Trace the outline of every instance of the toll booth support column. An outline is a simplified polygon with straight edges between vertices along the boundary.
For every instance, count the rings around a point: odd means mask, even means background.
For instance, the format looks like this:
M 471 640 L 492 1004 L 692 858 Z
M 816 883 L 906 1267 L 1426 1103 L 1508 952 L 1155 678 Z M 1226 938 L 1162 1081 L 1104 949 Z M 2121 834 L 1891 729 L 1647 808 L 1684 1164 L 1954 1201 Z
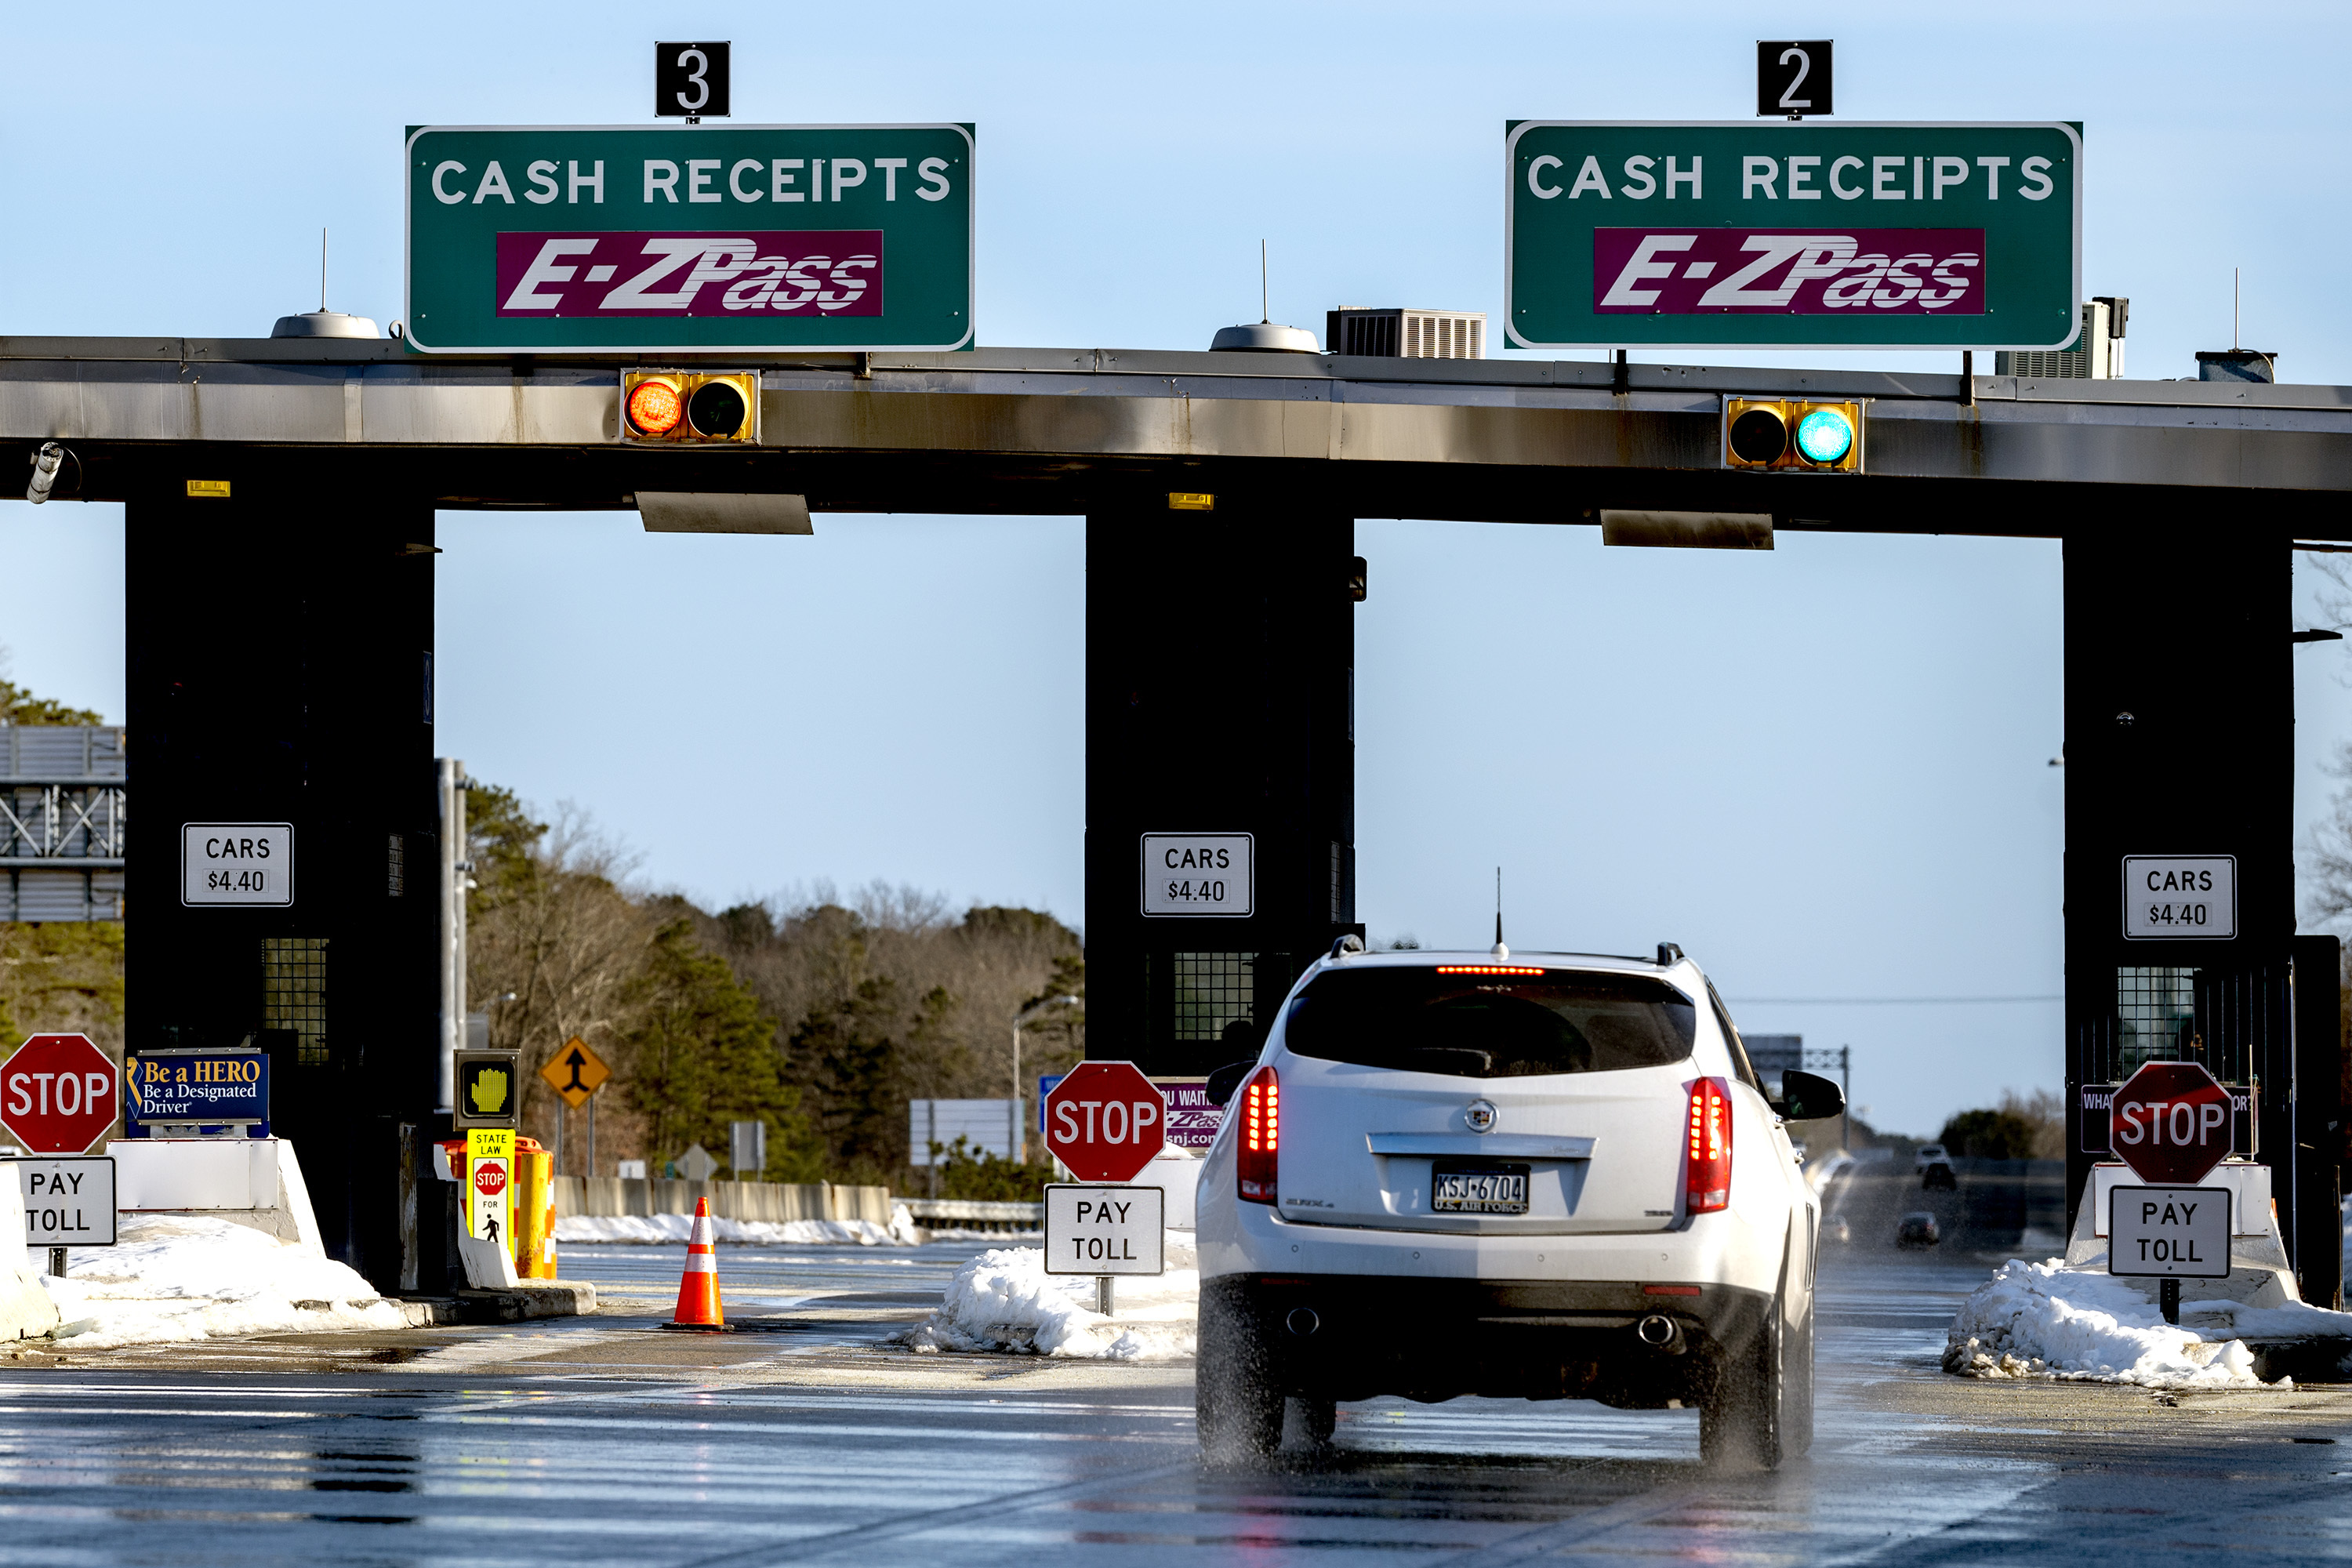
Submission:
M 130 1047 L 260 1046 L 271 1055 L 272 1132 L 294 1142 L 327 1249 L 388 1291 L 419 1282 L 416 1244 L 438 1252 L 438 1215 L 403 1212 L 438 1196 L 429 1163 L 436 1068 L 438 852 L 433 763 L 433 513 L 429 505 L 387 502 L 351 474 L 225 458 L 185 495 L 181 474 L 158 475 L 158 493 L 131 499 L 126 517 L 127 697 L 148 840 L 128 861 L 126 900 L 135 955 L 127 971 L 127 1037 Z
M 2070 1225 L 2092 1163 L 2109 1156 L 2100 1087 L 2122 1083 L 2144 1060 L 2200 1060 L 2223 1083 L 2254 1089 L 2256 1111 L 2245 1131 L 2272 1167 L 2282 1230 L 2291 1249 L 2295 1241 L 2293 807 L 2293 689 L 2290 537 L 2267 518 L 2216 519 L 2202 500 L 2105 513 L 2068 532 L 2064 544 L 2066 1089 Z
M 1328 512 L 1218 493 L 1212 510 L 1176 510 L 1163 495 L 1088 514 L 1087 605 L 1088 1056 L 1135 1060 L 1152 1077 L 1195 1077 L 1256 1051 L 1270 1014 L 1305 964 L 1355 925 L 1352 700 L 1353 520 Z

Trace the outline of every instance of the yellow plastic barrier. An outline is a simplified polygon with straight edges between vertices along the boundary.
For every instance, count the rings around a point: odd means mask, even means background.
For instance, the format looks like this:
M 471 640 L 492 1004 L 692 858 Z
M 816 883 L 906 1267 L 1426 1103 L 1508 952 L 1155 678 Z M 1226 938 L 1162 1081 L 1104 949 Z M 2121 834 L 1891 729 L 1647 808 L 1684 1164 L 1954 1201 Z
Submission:
M 551 1153 L 530 1138 L 518 1138 L 515 1161 L 511 1234 L 514 1239 L 516 1272 L 520 1279 L 556 1279 L 555 1194 Z

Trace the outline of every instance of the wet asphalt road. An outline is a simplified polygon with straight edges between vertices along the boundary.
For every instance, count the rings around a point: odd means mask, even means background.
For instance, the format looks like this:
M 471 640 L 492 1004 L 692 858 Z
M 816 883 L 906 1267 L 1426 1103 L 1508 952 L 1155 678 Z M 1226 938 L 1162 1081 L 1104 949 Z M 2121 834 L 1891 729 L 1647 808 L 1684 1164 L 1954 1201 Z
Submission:
M 2253 1552 L 2273 1563 L 2352 1556 L 2352 1388 L 2158 1397 L 2106 1386 L 1964 1383 L 1937 1371 L 1944 1321 L 1984 1264 L 1857 1248 L 1823 1268 L 1821 1435 L 1813 1458 L 1772 1476 L 1720 1479 L 1698 1468 L 1696 1415 L 1496 1401 L 1343 1406 L 1335 1451 L 1247 1474 L 1204 1470 L 1193 1457 L 1189 1363 L 1111 1366 L 1005 1357 L 911 1356 L 881 1342 L 922 1310 L 971 1245 L 918 1249 L 720 1249 L 731 1313 L 787 1318 L 791 1331 L 717 1338 L 662 1334 L 681 1247 L 565 1248 L 564 1274 L 598 1280 L 607 1306 L 596 1318 L 511 1327 L 252 1340 L 0 1363 L 0 1563 L 549 1563 L 661 1568 L 792 1563 L 1547 1563 L 1652 1559 L 1716 1563 L 2117 1563 Z

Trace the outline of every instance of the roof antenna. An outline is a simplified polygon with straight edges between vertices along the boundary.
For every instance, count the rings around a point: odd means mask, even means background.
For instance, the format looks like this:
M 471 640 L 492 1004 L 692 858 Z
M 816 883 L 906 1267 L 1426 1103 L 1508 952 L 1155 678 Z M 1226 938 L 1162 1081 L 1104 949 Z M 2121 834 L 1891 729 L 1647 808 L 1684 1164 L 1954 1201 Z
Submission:
M 1268 278 L 1267 251 L 1267 241 L 1262 237 L 1261 246 L 1262 321 L 1262 324 L 1270 323 L 1270 289 Z
M 1502 869 L 1498 865 L 1496 877 L 1496 935 L 1491 955 L 1497 959 L 1507 959 L 1510 955 L 1509 951 L 1504 941 L 1502 913 Z
M 2232 353 L 2238 352 L 2240 346 L 2241 326 L 2241 268 L 2233 266 L 2233 311 Z
M 323 314 L 327 308 L 328 228 L 322 225 L 321 235 L 321 268 L 320 311 Z

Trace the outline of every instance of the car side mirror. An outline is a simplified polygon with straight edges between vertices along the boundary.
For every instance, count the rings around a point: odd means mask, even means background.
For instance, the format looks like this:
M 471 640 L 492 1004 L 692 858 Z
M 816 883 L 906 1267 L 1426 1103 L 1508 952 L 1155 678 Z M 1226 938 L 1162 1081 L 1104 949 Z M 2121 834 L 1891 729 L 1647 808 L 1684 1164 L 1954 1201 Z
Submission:
M 1229 1064 L 1213 1070 L 1206 1079 L 1206 1098 L 1211 1104 L 1222 1108 L 1228 1102 L 1242 1082 L 1257 1066 L 1256 1059 Z
M 1781 1096 L 1773 1108 L 1787 1121 L 1818 1121 L 1841 1115 L 1846 1110 L 1844 1094 L 1838 1082 L 1822 1076 L 1790 1068 L 1781 1074 Z

